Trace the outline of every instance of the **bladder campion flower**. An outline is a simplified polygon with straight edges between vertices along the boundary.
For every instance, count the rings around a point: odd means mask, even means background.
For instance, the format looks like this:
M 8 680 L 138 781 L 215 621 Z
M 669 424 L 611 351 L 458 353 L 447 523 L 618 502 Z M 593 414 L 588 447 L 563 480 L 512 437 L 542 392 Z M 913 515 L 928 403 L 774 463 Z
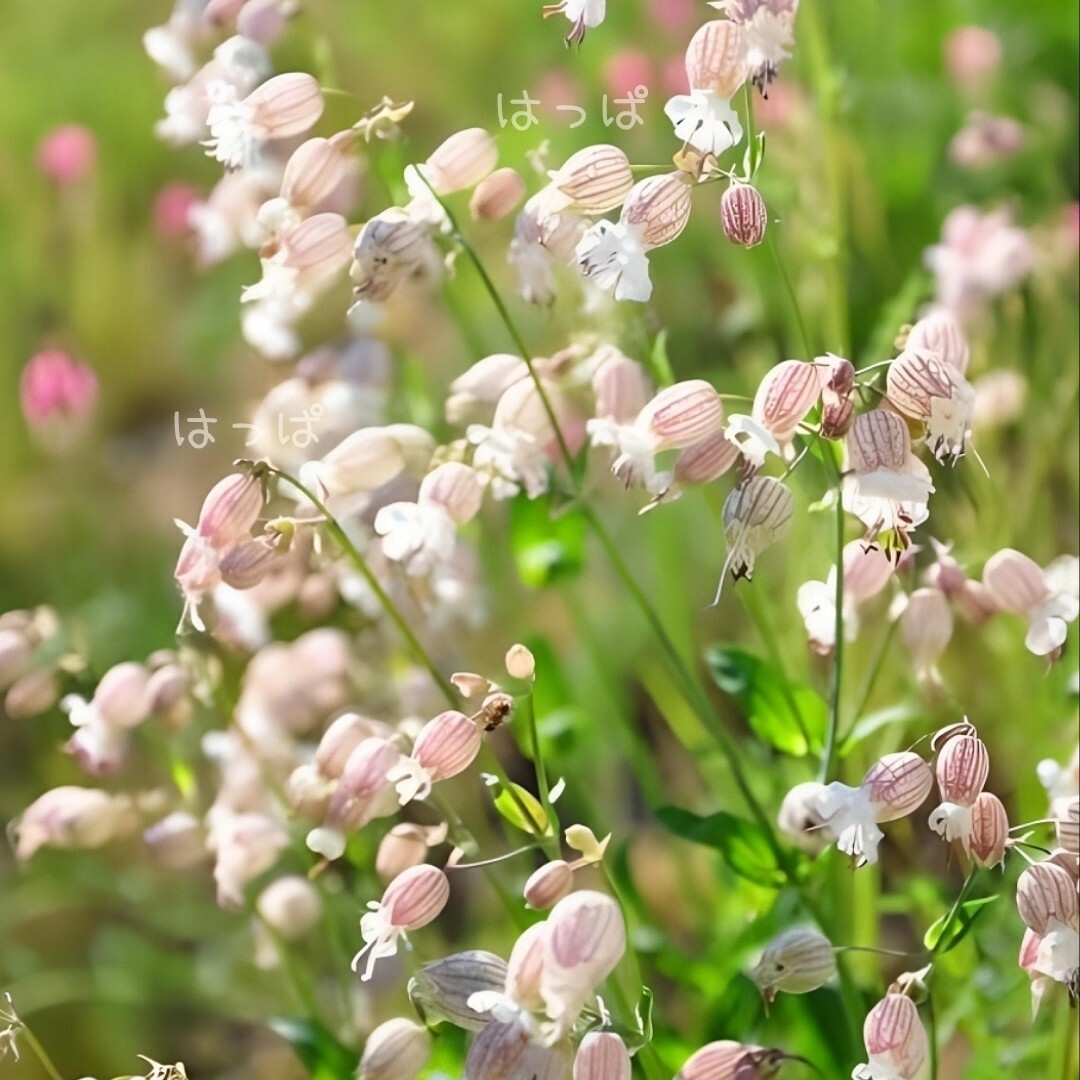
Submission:
M 852 1074 L 853 1080 L 914 1080 L 927 1056 L 928 1040 L 916 1007 L 911 999 L 901 994 L 889 993 L 869 1013 L 864 1024 L 864 1040 L 869 1062 L 857 1067 Z

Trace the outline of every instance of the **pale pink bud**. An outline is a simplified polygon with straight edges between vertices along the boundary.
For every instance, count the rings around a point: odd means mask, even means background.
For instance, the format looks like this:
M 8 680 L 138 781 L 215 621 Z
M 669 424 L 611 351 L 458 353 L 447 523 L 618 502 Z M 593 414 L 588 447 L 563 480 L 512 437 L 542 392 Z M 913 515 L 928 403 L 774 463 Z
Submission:
M 726 473 L 738 459 L 740 454 L 739 448 L 720 430 L 683 450 L 676 460 L 673 472 L 674 483 L 678 485 L 695 485 L 709 483 Z
M 708 1044 L 691 1055 L 674 1080 L 740 1080 L 744 1080 L 738 1071 L 744 1067 L 752 1067 L 761 1048 L 728 1040 L 719 1040 Z M 751 1080 L 755 1080 L 755 1074 L 751 1074 Z
M 360 828 L 369 821 L 392 808 L 387 805 L 393 792 L 387 777 L 389 772 L 399 764 L 402 756 L 396 746 L 382 738 L 369 738 L 360 743 L 350 754 L 338 785 L 331 798 L 327 812 L 326 825 L 340 834 L 342 830 Z M 308 846 L 329 858 L 339 857 L 344 847 L 344 836 L 326 846 L 315 838 L 319 845 L 314 847 L 310 835 Z
M 357 1080 L 414 1080 L 427 1063 L 432 1050 L 432 1040 L 427 1028 L 404 1018 L 394 1018 L 380 1025 L 367 1038 L 357 1074 Z
M 478 994 L 501 994 L 506 984 L 508 968 L 506 961 L 489 952 L 473 950 L 451 955 L 424 965 L 410 981 L 408 987 L 409 998 L 419 1015 L 428 1023 L 445 1020 L 465 1030 L 480 1031 L 489 1023 L 491 1017 L 468 1006 L 469 999 Z
M 506 995 L 523 1007 L 535 1011 L 543 1011 L 545 1006 L 541 991 L 541 979 L 544 968 L 548 932 L 550 928 L 546 921 L 529 927 L 517 939 L 509 957 L 505 985 Z
M 66 421 L 79 421 L 89 413 L 96 399 L 98 387 L 97 378 L 89 367 L 56 350 L 51 350 L 35 355 L 26 365 L 20 379 L 20 402 L 23 414 L 30 425 L 41 425 L 53 420 Z
M 1080 798 L 1074 796 L 1056 817 L 1056 827 L 1058 843 L 1061 848 L 1072 854 L 1080 854 Z
M 825 790 L 825 785 L 818 782 L 808 781 L 797 785 L 786 794 L 778 811 L 777 822 L 781 832 L 799 848 L 815 855 L 826 849 L 834 838 L 815 809 L 815 803 Z
M 972 735 L 963 734 L 949 739 L 941 748 L 936 764 L 936 774 L 942 801 L 971 806 L 982 791 L 989 774 L 989 757 L 987 749 L 982 740 Z
M 461 525 L 472 519 L 479 511 L 483 501 L 484 485 L 475 469 L 460 462 L 446 462 L 436 467 L 421 483 L 417 501 L 421 505 L 440 506 L 456 524 Z
M 1052 930 L 1051 923 L 1055 921 L 1076 928 L 1080 910 L 1076 883 L 1067 871 L 1048 861 L 1031 865 L 1021 874 L 1017 886 L 1017 903 L 1020 914 L 1026 925 L 1040 936 L 1044 936 Z
M 301 480 L 322 498 L 350 495 L 374 490 L 401 473 L 406 465 L 401 444 L 382 428 L 362 428 L 346 438 L 318 462 L 309 463 L 301 468 Z
M 789 359 L 777 365 L 765 375 L 755 395 L 752 410 L 752 417 L 767 428 L 781 446 L 789 444 L 800 425 L 821 394 L 821 371 L 815 364 Z
M 899 994 L 888 994 L 871 1010 L 864 1024 L 864 1041 L 870 1060 L 868 1066 L 856 1071 L 855 1076 L 871 1078 L 881 1074 L 901 1080 L 914 1080 L 926 1057 L 928 1046 L 927 1037 L 915 1004 L 910 998 Z
M 732 242 L 750 249 L 764 241 L 768 220 L 768 211 L 758 190 L 748 183 L 732 182 L 723 193 L 720 203 L 721 222 L 726 237 Z
M 724 100 L 729 100 L 745 79 L 747 74 L 741 26 L 729 20 L 714 20 L 703 24 L 693 36 L 686 49 L 685 62 L 687 76 L 691 90 L 711 91 Z
M 484 408 L 493 408 L 512 385 L 528 377 L 528 369 L 523 358 L 510 354 L 493 354 L 478 361 L 452 382 L 446 405 L 446 416 L 449 423 L 462 424 L 474 417 L 482 415 L 491 416 Z
M 934 775 L 928 763 L 915 752 L 905 751 L 885 755 L 870 768 L 864 777 L 861 785 L 867 792 L 874 807 L 874 817 L 877 822 L 886 822 L 898 819 L 913 813 L 923 803 L 933 787 Z
M 351 754 L 365 739 L 376 737 L 388 739 L 393 733 L 389 726 L 354 713 L 345 713 L 335 719 L 325 731 L 316 750 L 314 762 L 323 776 L 335 778 L 341 775 Z
M 60 694 L 54 671 L 47 666 L 26 673 L 15 680 L 7 691 L 4 700 L 4 711 L 9 718 L 15 720 L 24 719 L 39 715 L 52 708 L 58 701 Z
M 945 41 L 945 57 L 949 73 L 958 86 L 969 91 L 976 90 L 995 74 L 1001 62 L 1002 46 L 1000 39 L 993 31 L 979 26 L 964 26 L 953 31 Z
M 1009 837 L 1009 825 L 1006 811 L 1000 799 L 992 793 L 982 791 L 976 798 L 971 808 L 971 828 L 968 844 L 972 856 L 979 865 L 990 868 L 996 866 L 1003 861 Z
M 938 308 L 915 323 L 907 335 L 905 349 L 928 352 L 934 355 L 948 367 L 962 376 L 966 373 L 970 358 L 970 349 L 958 320 L 948 309 Z
M 277 879 L 263 890 L 256 901 L 256 910 L 267 925 L 285 940 L 297 940 L 308 934 L 318 923 L 322 915 L 322 901 L 318 889 L 305 877 L 298 875 L 289 875 Z
M 279 0 L 246 0 L 238 12 L 236 19 L 237 34 L 246 40 L 255 42 L 267 48 L 277 41 L 285 29 L 290 7 Z
M 1043 570 L 1029 557 L 1014 549 L 1003 549 L 990 558 L 985 565 L 983 572 L 983 581 L 993 600 L 1001 610 L 1014 614 L 1026 615 L 1046 598 L 1047 591 Z
M 849 430 L 855 418 L 855 403 L 853 397 L 855 381 L 855 368 L 848 360 L 830 354 L 825 357 L 818 357 L 815 363 L 825 365 L 824 382 L 822 390 L 821 435 L 826 438 L 835 439 L 843 437 Z
M 630 424 L 645 406 L 652 395 L 651 384 L 643 365 L 626 357 L 615 348 L 608 346 L 595 355 L 603 355 L 592 376 L 592 387 L 596 400 L 595 414 L 597 418 L 607 419 L 619 424 Z
M 349 261 L 353 240 L 345 220 L 340 214 L 320 213 L 306 219 L 284 234 L 277 251 L 270 260 L 298 273 L 293 283 L 298 287 L 310 288 L 335 273 Z
M 647 432 L 653 438 L 653 448 L 655 452 L 692 446 L 721 429 L 724 418 L 722 400 L 713 386 L 704 380 L 689 380 L 675 384 L 660 391 L 643 409 L 635 422 L 635 426 Z
M 785 931 L 769 942 L 751 975 L 766 1001 L 771 1002 L 779 991 L 795 994 L 808 993 L 822 986 L 836 974 L 835 952 L 832 943 L 814 928 L 804 927 Z
M 447 826 L 424 826 L 412 823 L 401 823 L 395 826 L 383 837 L 376 854 L 375 871 L 383 881 L 388 882 L 393 880 L 407 869 L 425 862 L 430 848 L 446 840 Z
M 935 665 L 952 637 L 954 622 L 952 609 L 947 596 L 939 589 L 927 587 L 916 590 L 909 598 L 900 619 L 900 632 L 905 645 L 912 660 L 917 676 L 921 682 L 937 683 L 940 679 Z
M 475 186 L 493 171 L 497 163 L 498 151 L 494 139 L 486 130 L 477 127 L 459 131 L 444 141 L 428 158 L 423 171 L 436 194 L 443 195 Z
M 624 151 L 613 145 L 599 144 L 584 148 L 572 155 L 561 168 L 550 174 L 551 186 L 562 197 L 553 201 L 551 207 L 553 211 L 572 208 L 583 213 L 592 214 L 605 213 L 623 203 L 633 186 L 633 176 L 629 161 Z
M 293 153 L 286 164 L 281 186 L 281 195 L 292 207 L 313 210 L 334 194 L 345 179 L 348 171 L 348 161 L 345 144 L 338 139 L 313 138 L 302 143 Z
M 412 756 L 431 776 L 433 780 L 444 780 L 459 774 L 472 764 L 480 750 L 483 734 L 475 722 L 463 713 L 451 710 L 442 713 L 426 724 L 418 736 L 413 747 Z
M 571 892 L 573 884 L 573 873 L 568 863 L 562 860 L 556 860 L 546 864 L 531 875 L 524 887 L 524 898 L 527 904 L 535 910 L 542 911 L 548 910 Z
M 264 499 L 262 486 L 260 480 L 248 473 L 230 475 L 218 482 L 205 498 L 200 512 L 196 533 L 215 548 L 224 549 L 250 538 L 251 530 L 263 509 Z
M 68 124 L 55 128 L 46 135 L 38 145 L 35 156 L 35 162 L 38 169 L 45 177 L 62 185 L 76 184 L 88 176 L 96 164 L 98 148 L 95 136 L 87 127 L 76 124 Z
M 975 391 L 962 375 L 935 354 L 908 346 L 889 366 L 887 378 L 887 397 L 901 414 L 926 425 L 927 444 L 938 460 L 955 459 L 963 455 L 970 431 L 975 398 Z
M 591 1032 L 581 1041 L 573 1064 L 573 1080 L 630 1080 L 632 1069 L 631 1059 L 626 1046 L 621 1037 L 613 1032 Z
M 534 678 L 535 672 L 535 659 L 529 648 L 517 642 L 507 652 L 505 659 L 505 664 L 508 674 L 513 678 L 528 681 Z
M 547 1047 L 531 1042 L 527 1028 L 520 1023 L 501 1023 L 491 1022 L 475 1038 L 466 1059 L 464 1080 L 521 1080 L 526 1077 L 530 1080 L 565 1080 L 570 1068 L 571 1050 L 566 1042 Z
M 517 171 L 507 166 L 497 170 L 478 184 L 470 201 L 470 213 L 473 220 L 493 221 L 501 219 L 511 213 L 525 196 L 525 183 Z
M 723 509 L 724 534 L 728 549 L 727 563 L 735 580 L 752 577 L 757 555 L 782 537 L 788 526 L 793 513 L 793 498 L 789 489 L 778 479 L 758 475 L 732 490 L 725 501 Z
M 204 831 L 200 821 L 188 812 L 176 811 L 147 828 L 143 834 L 143 841 L 149 849 L 155 862 L 162 866 L 175 870 L 189 869 L 203 862 L 208 856 Z
M 123 662 L 108 670 L 99 682 L 93 697 L 93 706 L 100 720 L 109 725 L 123 728 L 136 726 L 144 720 L 150 712 L 149 673 L 141 663 Z
M 277 565 L 282 553 L 279 536 L 265 536 L 244 542 L 233 548 L 222 557 L 219 567 L 222 580 L 232 588 L 242 590 L 251 588 L 263 581 L 268 573 Z
M 315 124 L 322 114 L 324 106 L 321 88 L 316 79 L 306 73 L 286 73 L 271 78 L 252 91 L 243 102 L 250 115 L 249 123 L 254 134 L 261 139 L 281 139 L 303 134 Z
M 668 244 L 675 240 L 688 223 L 692 205 L 690 180 L 683 171 L 643 179 L 631 189 L 623 205 L 620 217 L 622 223 L 641 228 L 641 240 L 645 246 L 651 248 Z
M 104 791 L 73 786 L 61 786 L 48 791 L 32 803 L 15 822 L 14 829 L 16 857 L 22 860 L 29 859 L 40 847 L 49 846 L 69 850 L 98 848 L 128 831 L 132 824 L 133 807 L 125 796 L 114 796 Z

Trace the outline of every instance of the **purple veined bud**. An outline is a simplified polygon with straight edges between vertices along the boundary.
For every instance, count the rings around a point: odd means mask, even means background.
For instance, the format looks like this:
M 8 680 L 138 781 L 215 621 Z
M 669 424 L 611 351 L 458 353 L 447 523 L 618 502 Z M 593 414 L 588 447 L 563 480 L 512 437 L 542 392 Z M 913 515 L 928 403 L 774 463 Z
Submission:
M 634 426 L 649 434 L 655 452 L 692 446 L 721 430 L 724 418 L 722 400 L 713 386 L 704 380 L 688 380 L 676 383 L 660 391 L 642 410 L 635 422 Z
M 824 356 L 817 357 L 814 362 L 820 369 L 824 369 L 823 378 L 823 388 L 840 397 L 849 397 L 854 390 L 856 373 L 853 364 L 848 360 L 830 353 Z
M 393 1018 L 375 1028 L 367 1038 L 357 1073 L 357 1080 L 414 1080 L 427 1063 L 432 1049 L 432 1038 L 427 1028 L 404 1018 Z
M 417 1012 L 425 1022 L 432 1023 L 444 1020 L 468 1031 L 481 1031 L 490 1021 L 490 1017 L 469 1007 L 468 1000 L 475 994 L 497 994 L 502 992 L 507 978 L 507 963 L 499 957 L 487 951 L 473 950 L 451 955 L 424 965 L 410 981 L 408 987 L 409 998 Z
M 1053 928 L 1051 923 L 1057 922 L 1076 929 L 1080 915 L 1080 902 L 1077 891 L 1077 883 L 1065 869 L 1046 860 L 1028 867 L 1020 876 L 1017 886 L 1017 904 L 1021 917 L 1026 925 L 1041 937 L 1045 937 Z
M 491 174 L 495 168 L 498 156 L 498 150 L 492 135 L 482 128 L 474 127 L 457 132 L 445 140 L 426 160 L 424 172 L 437 195 L 444 195 L 475 186 Z
M 620 216 L 621 223 L 641 229 L 641 241 L 647 249 L 667 245 L 676 239 L 688 223 L 692 206 L 690 182 L 685 172 L 676 172 L 647 178 L 634 185 L 624 202 Z
M 777 823 L 781 832 L 796 846 L 812 855 L 820 854 L 836 839 L 813 806 L 825 790 L 825 785 L 818 782 L 808 781 L 795 786 L 784 796 L 777 817 Z
M 426 864 L 405 871 L 387 887 L 380 902 L 369 903 L 370 910 L 361 919 L 360 927 L 365 946 L 352 960 L 352 970 L 357 972 L 361 958 L 367 954 L 367 964 L 360 980 L 365 982 L 370 980 L 377 960 L 397 954 L 398 940 L 408 933 L 431 923 L 444 910 L 450 894 L 449 881 L 442 869 Z
M 737 1070 L 747 1061 L 753 1062 L 753 1055 L 762 1048 L 743 1044 L 730 1040 L 718 1040 L 708 1044 L 691 1055 L 677 1075 L 675 1080 L 736 1080 Z
M 962 736 L 977 737 L 977 728 L 966 717 L 961 721 L 938 729 L 931 738 L 930 743 L 931 748 L 935 753 L 941 750 L 949 740 Z
M 223 582 L 233 588 L 241 590 L 252 588 L 262 582 L 275 567 L 284 553 L 280 535 L 268 535 L 241 543 L 223 555 L 219 564 L 219 571 Z
M 970 833 L 967 845 L 974 860 L 981 866 L 989 868 L 995 867 L 1003 861 L 1009 838 L 1009 825 L 1006 811 L 1000 799 L 991 792 L 980 792 L 972 805 L 970 815 Z
M 848 434 L 846 442 L 850 466 L 856 473 L 869 473 L 881 469 L 893 471 L 902 471 L 911 452 L 910 435 L 905 421 L 895 413 L 880 408 L 859 415 L 855 420 Z
M 603 214 L 622 204 L 633 187 L 633 175 L 629 161 L 623 150 L 611 144 L 596 144 L 576 152 L 557 170 L 549 174 L 552 196 L 548 201 L 551 213 L 569 209 L 588 214 Z
M 982 740 L 972 735 L 963 734 L 949 739 L 941 748 L 936 763 L 936 775 L 942 801 L 971 807 L 986 784 L 989 772 L 989 754 Z
M 353 244 L 352 235 L 343 216 L 335 213 L 320 213 L 307 218 L 286 232 L 280 239 L 280 245 L 270 260 L 298 272 L 295 282 L 311 288 L 312 283 L 321 281 L 348 263 Z
M 570 893 L 573 886 L 573 872 L 569 864 L 563 860 L 553 860 L 537 870 L 527 880 L 523 892 L 526 903 L 535 910 L 542 911 L 548 910 Z
M 962 376 L 966 374 L 970 358 L 970 349 L 959 323 L 954 315 L 947 308 L 938 308 L 916 322 L 908 334 L 904 348 L 928 352 L 934 355 L 951 370 Z
M 630 424 L 646 405 L 653 395 L 651 382 L 643 365 L 626 357 L 615 346 L 605 346 L 594 355 L 594 359 L 602 355 L 594 370 L 591 382 L 596 401 L 595 416 L 619 424 Z
M 263 509 L 264 499 L 261 482 L 255 477 L 247 473 L 231 475 L 218 482 L 205 498 L 200 512 L 196 533 L 218 549 L 230 547 L 241 541 L 249 539 L 251 531 Z
M 442 713 L 426 724 L 418 735 L 409 758 L 402 758 L 390 769 L 387 778 L 395 784 L 402 805 L 414 800 L 427 798 L 434 784 L 460 774 L 474 762 L 482 745 L 483 733 L 473 719 L 459 712 L 451 710 Z
M 527 1028 L 519 1023 L 491 1022 L 475 1037 L 466 1059 L 464 1080 L 519 1080 L 526 1077 L 530 1080 L 566 1080 L 571 1064 L 572 1051 L 567 1041 L 546 1046 L 531 1042 Z
M 685 53 L 686 72 L 691 91 L 696 90 L 710 91 L 728 101 L 745 80 L 747 74 L 741 26 L 729 20 L 713 20 L 702 25 L 690 40 Z
M 348 131 L 346 140 L 339 137 L 330 139 L 315 138 L 305 141 L 291 155 L 285 167 L 280 192 L 281 196 L 293 207 L 310 211 L 316 209 L 336 192 L 348 175 L 349 163 L 347 152 L 352 133 Z
M 519 643 L 514 643 L 507 652 L 505 658 L 505 666 L 508 674 L 513 678 L 525 681 L 532 681 L 535 676 L 536 663 L 534 655 L 527 647 Z
M 28 672 L 16 679 L 8 689 L 4 699 L 4 711 L 9 718 L 15 720 L 25 719 L 39 715 L 51 709 L 57 702 L 61 694 L 53 668 L 43 667 Z
M 305 877 L 298 875 L 287 875 L 274 881 L 261 892 L 256 902 L 256 910 L 265 923 L 278 935 L 288 941 L 297 940 L 307 935 L 318 923 L 322 915 L 323 905 L 318 889 Z
M 911 594 L 900 618 L 900 632 L 920 682 L 924 684 L 937 685 L 941 680 L 935 665 L 953 636 L 954 618 L 948 598 L 941 590 L 930 587 L 922 587 Z
M 991 557 L 984 566 L 983 581 L 997 607 L 1009 613 L 1026 616 L 1043 602 L 1048 593 L 1043 570 L 1029 557 L 1013 549 L 1003 549 Z
M 731 242 L 747 248 L 755 247 L 764 240 L 768 222 L 768 212 L 764 201 L 757 189 L 750 184 L 734 181 L 725 190 L 720 201 L 720 215 L 724 234 Z
M 898 994 L 887 994 L 869 1013 L 864 1024 L 864 1042 L 870 1060 L 868 1064 L 860 1067 L 852 1074 L 858 1080 L 868 1080 L 880 1076 L 886 1076 L 900 1080 L 914 1080 L 926 1057 L 928 1048 L 927 1036 L 914 1002 L 908 997 Z
M 473 221 L 492 221 L 499 220 L 513 212 L 525 195 L 525 183 L 517 171 L 509 167 L 505 167 L 496 170 L 478 184 L 470 201 L 470 213 Z
M 841 439 L 848 433 L 855 418 L 855 403 L 851 397 L 839 398 L 826 393 L 823 396 L 823 404 L 821 416 L 821 433 L 824 438 L 831 439 Z
M 966 379 L 932 353 L 907 347 L 889 366 L 887 378 L 887 399 L 904 415 L 927 426 L 927 444 L 939 461 L 956 460 L 964 454 L 967 440 L 970 433 L 975 392 Z
M 615 1032 L 599 1032 L 593 1031 L 586 1035 L 581 1042 L 574 1060 L 573 1071 L 573 1080 L 631 1080 L 632 1066 L 630 1054 L 623 1040 Z
M 774 367 L 765 375 L 755 395 L 751 414 L 753 419 L 765 426 L 782 448 L 790 443 L 800 425 L 821 394 L 822 375 L 818 365 L 795 360 L 787 360 Z
M 445 462 L 437 467 L 422 480 L 417 500 L 420 505 L 440 506 L 456 524 L 461 525 L 469 521 L 479 512 L 483 501 L 484 485 L 475 469 L 460 462 Z
M 1056 830 L 1059 847 L 1072 854 L 1080 854 L 1080 797 L 1073 797 L 1060 812 L 1056 814 Z
M 557 903 L 548 918 L 544 944 L 543 967 L 540 978 L 540 992 L 548 1015 L 560 1031 L 567 1033 L 576 1021 L 586 1002 L 603 980 L 614 970 L 626 950 L 626 929 L 619 906 L 610 896 L 590 890 L 582 890 L 571 894 Z
M 884 755 L 870 768 L 862 780 L 862 786 L 867 792 L 874 807 L 874 819 L 879 823 L 896 820 L 912 813 L 920 807 L 931 791 L 934 781 L 934 774 L 927 762 L 914 752 L 906 751 Z
M 786 531 L 793 513 L 793 498 L 789 489 L 778 479 L 758 475 L 739 487 L 734 488 L 725 501 L 723 509 L 724 532 L 728 550 L 726 571 L 729 567 L 735 581 L 741 578 L 751 580 L 757 555 L 780 539 Z M 719 601 L 719 588 L 715 602 Z
M 149 673 L 142 663 L 124 662 L 110 669 L 104 674 L 95 691 L 93 698 L 93 707 L 98 719 L 108 725 L 120 728 L 129 728 L 139 725 L 150 713 L 151 701 L 149 691 Z
M 807 927 L 786 930 L 768 943 L 751 975 L 766 1002 L 773 1002 L 778 991 L 794 994 L 804 994 L 820 988 L 836 974 L 835 952 L 832 943 L 817 930 Z
M 14 822 L 15 856 L 21 861 L 27 860 L 39 849 L 47 846 L 70 850 L 98 848 L 131 830 L 134 824 L 134 807 L 126 796 L 115 796 L 101 790 L 71 786 L 62 786 L 47 791 L 31 804 Z
M 689 486 L 710 483 L 726 473 L 738 460 L 740 453 L 739 448 L 728 438 L 722 429 L 682 450 L 676 460 L 673 471 L 673 481 L 675 485 Z

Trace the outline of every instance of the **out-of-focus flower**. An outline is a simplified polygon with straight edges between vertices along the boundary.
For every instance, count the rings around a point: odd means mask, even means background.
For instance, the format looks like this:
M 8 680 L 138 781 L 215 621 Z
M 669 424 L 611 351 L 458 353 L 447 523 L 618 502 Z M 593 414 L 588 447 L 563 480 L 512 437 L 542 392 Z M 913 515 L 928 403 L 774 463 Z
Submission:
M 98 382 L 93 370 L 56 349 L 37 353 L 27 364 L 20 378 L 20 402 L 23 414 L 29 424 L 43 430 L 46 425 L 76 427 L 89 415 L 97 396 Z
M 935 664 L 952 638 L 954 623 L 952 610 L 947 595 L 937 588 L 925 587 L 916 590 L 908 597 L 900 618 L 900 633 L 915 669 L 916 676 L 924 686 L 938 686 L 942 680 Z
M 40 848 L 48 846 L 71 850 L 97 848 L 130 832 L 135 827 L 136 817 L 134 805 L 128 796 L 113 795 L 101 790 L 74 786 L 62 786 L 47 791 L 24 810 L 14 823 L 15 852 L 18 859 L 27 860 Z
M 966 169 L 979 169 L 987 167 L 1017 153 L 1023 147 L 1025 134 L 1023 126 L 1013 119 L 977 111 L 969 116 L 966 125 L 954 135 L 949 144 L 948 153 L 954 164 Z
M 1063 556 L 1042 569 L 1030 558 L 1012 549 L 1004 549 L 990 558 L 984 567 L 983 582 L 991 598 L 1001 610 L 1024 617 L 1029 621 L 1025 644 L 1033 654 L 1055 660 L 1060 657 L 1067 635 L 1067 627 L 1080 613 L 1080 561 L 1074 556 Z
M 783 932 L 768 943 L 751 975 L 766 1001 L 771 1003 L 779 991 L 795 994 L 808 993 L 822 986 L 836 974 L 835 952 L 832 943 L 817 930 L 809 927 L 798 927 Z
M 124 662 L 105 672 L 90 702 L 77 695 L 67 695 L 61 701 L 61 708 L 67 713 L 76 732 L 65 746 L 65 750 L 75 756 L 84 770 L 91 774 L 107 773 L 119 768 L 127 751 L 130 730 L 144 721 L 150 713 L 152 704 L 149 692 L 149 673 L 143 665 L 132 662 Z
M 775 77 L 780 63 L 790 56 L 790 48 L 793 44 L 793 30 L 799 0 L 720 0 L 709 5 L 724 11 L 728 18 L 740 27 L 744 62 L 754 84 L 766 95 L 770 84 Z
M 1002 55 L 1002 44 L 1000 38 L 992 31 L 984 27 L 971 25 L 958 28 L 948 35 L 945 42 L 945 60 L 949 74 L 960 89 L 970 93 L 975 93 L 982 89 L 999 68 Z
M 361 934 L 366 946 L 352 959 L 352 970 L 357 971 L 361 958 L 367 953 L 368 961 L 360 980 L 367 981 L 372 977 L 375 964 L 379 959 L 396 955 L 399 940 L 406 937 L 407 933 L 428 925 L 441 913 L 449 898 L 449 881 L 441 869 L 425 864 L 405 871 L 387 887 L 380 902 L 369 902 L 369 912 L 361 918 Z
M 914 1080 L 926 1058 L 928 1047 L 927 1036 L 914 1002 L 903 994 L 889 993 L 869 1013 L 864 1024 L 864 1040 L 869 1062 L 857 1067 L 852 1074 L 853 1080 Z
M 551 304 L 555 297 L 554 265 L 573 259 L 577 245 L 587 230 L 588 224 L 578 213 L 568 210 L 551 213 L 547 201 L 553 189 L 550 185 L 528 200 L 516 219 L 514 236 L 508 254 L 508 260 L 516 269 L 519 294 L 528 302 L 546 306 Z M 622 202 L 621 195 L 614 205 Z
M 157 235 L 164 240 L 176 240 L 187 236 L 192 232 L 191 214 L 192 208 L 200 202 L 200 195 L 197 189 L 185 183 L 175 182 L 167 185 L 159 191 L 153 203 L 152 218 Z
M 542 13 L 544 18 L 563 13 L 571 23 L 571 29 L 565 38 L 567 45 L 581 43 L 584 39 L 587 30 L 599 26 L 604 20 L 606 13 L 606 0 L 560 0 L 556 4 L 545 6 Z
M 225 809 L 213 808 L 208 816 L 207 846 L 215 855 L 214 877 L 217 887 L 217 901 L 222 907 L 235 908 L 243 904 L 245 886 L 274 865 L 280 854 L 289 844 L 288 832 L 281 822 L 268 814 L 252 810 L 237 812 Z
M 40 142 L 35 153 L 35 162 L 40 173 L 49 179 L 63 186 L 76 184 L 88 177 L 96 164 L 98 150 L 97 141 L 91 130 L 83 125 L 69 124 L 52 129 Z
M 12 998 L 10 993 L 5 992 L 6 1007 L 0 1007 L 0 1020 L 5 1021 L 5 1027 L 0 1030 L 0 1061 L 10 1052 L 17 1063 L 19 1059 L 19 1051 L 17 1043 L 17 1038 L 24 1025 L 15 1010 Z
M 414 1080 L 427 1063 L 432 1050 L 432 1038 L 426 1027 L 403 1018 L 394 1018 L 379 1025 L 367 1038 L 357 1074 L 357 1080 Z
M 964 620 L 977 625 L 989 618 L 998 608 L 981 582 L 969 579 L 961 566 L 950 554 L 952 544 L 943 544 L 932 538 L 931 543 L 937 560 L 927 570 L 925 577 L 927 584 L 943 592 Z
M 470 213 L 473 220 L 488 221 L 498 220 L 506 216 L 514 210 L 525 194 L 525 183 L 517 171 L 508 167 L 495 170 L 477 185 L 470 202 Z

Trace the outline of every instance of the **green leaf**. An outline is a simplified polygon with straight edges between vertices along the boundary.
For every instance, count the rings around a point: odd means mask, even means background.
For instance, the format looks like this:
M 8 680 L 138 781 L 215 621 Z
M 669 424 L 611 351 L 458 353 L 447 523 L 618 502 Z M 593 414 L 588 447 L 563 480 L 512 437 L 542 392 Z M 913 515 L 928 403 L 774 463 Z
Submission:
M 865 739 L 883 728 L 896 724 L 909 722 L 920 715 L 920 711 L 910 704 L 899 704 L 875 711 L 867 715 L 856 723 L 839 748 L 839 755 L 844 758 Z
M 661 330 L 657 335 L 646 361 L 646 366 L 648 373 L 658 388 L 669 386 L 675 382 L 675 377 L 667 352 L 667 330 Z
M 585 520 L 577 509 L 565 509 L 554 513 L 550 496 L 531 500 L 522 493 L 510 502 L 510 542 L 516 568 L 523 583 L 529 588 L 542 588 L 562 579 L 576 575 L 584 565 Z
M 540 802 L 528 791 L 519 785 L 511 783 L 510 789 L 504 787 L 495 798 L 494 803 L 501 816 L 517 828 L 532 835 L 543 836 L 553 835 L 551 825 Z
M 955 914 L 948 913 L 937 920 L 927 931 L 924 937 L 924 946 L 938 955 L 944 954 L 957 946 L 969 932 L 980 912 L 990 904 L 999 899 L 999 893 L 987 897 L 971 900 L 961 904 Z
M 270 1021 L 270 1027 L 291 1045 L 313 1080 L 339 1080 L 342 1076 L 352 1076 L 358 1065 L 358 1055 L 336 1039 L 330 1031 L 316 1021 L 294 1018 L 275 1018 Z
M 781 752 L 800 757 L 821 751 L 827 726 L 828 708 L 822 697 L 809 688 L 790 682 L 778 669 L 743 649 L 731 646 L 715 646 L 706 651 L 706 661 L 714 680 L 721 689 L 735 699 L 752 730 L 762 739 Z
M 786 875 L 778 863 L 768 836 L 761 826 L 723 811 L 702 817 L 680 808 L 669 806 L 657 810 L 657 817 L 665 828 L 683 838 L 719 850 L 732 871 L 749 881 L 770 888 L 780 888 L 786 883 Z

